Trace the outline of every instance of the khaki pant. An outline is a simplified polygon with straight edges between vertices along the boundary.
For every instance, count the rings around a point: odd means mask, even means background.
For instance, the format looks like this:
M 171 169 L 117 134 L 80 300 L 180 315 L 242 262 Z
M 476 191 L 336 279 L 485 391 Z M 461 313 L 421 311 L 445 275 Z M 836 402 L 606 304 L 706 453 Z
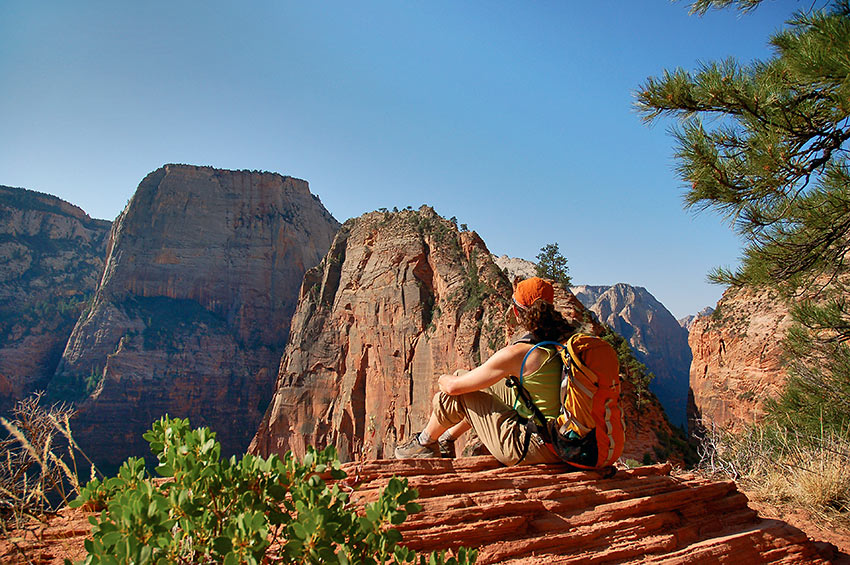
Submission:
M 487 389 L 453 396 L 438 391 L 433 400 L 433 411 L 439 423 L 446 427 L 450 427 L 466 419 L 493 456 L 504 464 L 509 466 L 517 464 L 522 454 L 522 449 L 527 431 L 526 427 L 513 407 L 516 392 L 508 388 L 503 380 Z M 548 449 L 537 434 L 532 434 L 527 454 L 520 464 L 527 464 L 561 462 L 561 460 Z

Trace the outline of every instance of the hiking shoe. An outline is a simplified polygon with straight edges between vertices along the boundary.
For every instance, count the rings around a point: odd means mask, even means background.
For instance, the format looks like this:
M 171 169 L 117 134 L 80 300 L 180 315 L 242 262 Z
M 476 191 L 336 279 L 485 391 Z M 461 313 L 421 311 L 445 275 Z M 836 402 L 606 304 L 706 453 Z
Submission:
M 440 456 L 443 458 L 456 458 L 455 440 L 442 439 L 438 441 L 440 452 Z
M 417 433 L 406 443 L 395 448 L 395 459 L 423 458 L 437 458 L 441 457 L 440 447 L 437 440 L 423 447 L 419 442 L 419 434 Z

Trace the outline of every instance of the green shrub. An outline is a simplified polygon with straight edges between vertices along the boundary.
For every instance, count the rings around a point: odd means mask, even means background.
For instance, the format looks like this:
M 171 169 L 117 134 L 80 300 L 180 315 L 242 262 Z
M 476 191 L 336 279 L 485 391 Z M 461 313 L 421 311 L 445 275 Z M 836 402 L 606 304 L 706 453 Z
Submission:
M 129 458 L 114 478 L 89 482 L 73 505 L 103 508 L 98 518 L 92 518 L 92 539 L 86 541 L 87 557 L 83 563 L 263 563 L 402 563 L 415 561 L 415 553 L 397 544 L 403 537 L 394 527 L 421 508 L 413 501 L 418 493 L 408 487 L 407 480 L 392 478 L 378 499 L 358 512 L 350 505 L 349 493 L 340 482 L 328 487 L 323 476 L 339 480 L 345 477 L 332 446 L 320 452 L 310 448 L 301 462 L 288 453 L 281 459 L 274 455 L 266 459 L 247 454 L 241 458 L 220 459 L 221 446 L 208 428 L 191 429 L 187 419 L 170 419 L 166 416 L 153 424 L 152 429 L 144 435 L 159 463 L 155 470 L 167 480 L 154 480 L 148 476 L 141 459 Z M 446 559 L 445 554 L 432 554 L 429 561 L 437 565 L 475 562 L 476 551 L 459 550 L 457 556 Z

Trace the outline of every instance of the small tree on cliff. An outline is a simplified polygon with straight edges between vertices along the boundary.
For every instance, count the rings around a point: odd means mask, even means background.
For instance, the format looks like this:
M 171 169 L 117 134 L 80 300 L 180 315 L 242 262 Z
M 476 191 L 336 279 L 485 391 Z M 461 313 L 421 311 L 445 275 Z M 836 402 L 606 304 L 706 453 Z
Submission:
M 537 276 L 553 280 L 560 283 L 565 287 L 571 286 L 571 277 L 568 275 L 569 269 L 567 265 L 567 259 L 560 253 L 558 243 L 553 243 L 542 246 L 540 252 L 537 256 L 536 272 Z
M 636 104 L 645 121 L 652 122 L 662 115 L 681 118 L 681 125 L 675 132 L 679 176 L 690 185 L 686 193 L 687 207 L 720 211 L 746 243 L 742 264 L 736 271 L 719 269 L 711 275 L 716 282 L 737 285 L 767 285 L 808 298 L 794 310 L 797 325 L 788 341 L 798 360 L 790 366 L 792 377 L 773 413 L 794 415 L 795 424 L 829 419 L 828 425 L 843 426 L 850 413 L 850 349 L 845 345 L 850 337 L 850 302 L 847 298 L 850 273 L 846 258 L 850 249 L 850 168 L 847 161 L 850 136 L 850 4 L 845 0 L 831 2 L 827 8 L 795 13 L 786 28 L 771 36 L 774 58 L 744 66 L 731 59 L 705 64 L 693 73 L 678 68 L 648 79 L 638 90 Z M 762 0 L 696 0 L 690 10 L 701 15 L 713 7 L 735 6 L 744 11 L 755 9 Z

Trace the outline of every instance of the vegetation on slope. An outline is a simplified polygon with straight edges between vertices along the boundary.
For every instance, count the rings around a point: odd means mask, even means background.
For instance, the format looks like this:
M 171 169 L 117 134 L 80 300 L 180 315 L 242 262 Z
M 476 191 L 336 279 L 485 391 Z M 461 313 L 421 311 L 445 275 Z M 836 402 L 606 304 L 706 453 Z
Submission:
M 681 118 L 681 125 L 675 132 L 679 174 L 689 187 L 685 197 L 687 206 L 721 212 L 745 241 L 744 257 L 738 270 L 717 269 L 712 278 L 722 284 L 767 286 L 794 298 L 794 327 L 787 336 L 789 378 L 779 398 L 768 404 L 768 419 L 742 436 L 731 438 L 709 433 L 705 449 L 708 465 L 736 476 L 759 477 L 768 463 L 785 487 L 774 492 L 806 491 L 793 497 L 798 504 L 816 501 L 818 509 L 850 515 L 850 489 L 845 478 L 833 481 L 834 495 L 812 496 L 832 473 L 822 466 L 833 460 L 839 469 L 847 469 L 850 457 L 850 268 L 845 260 L 850 250 L 850 167 L 848 161 L 850 117 L 850 2 L 837 0 L 820 9 L 816 4 L 793 15 L 786 28 L 771 36 L 774 57 L 745 66 L 732 59 L 705 64 L 694 74 L 679 68 L 647 80 L 637 94 L 637 107 L 648 123 L 663 115 Z M 743 11 L 756 9 L 761 0 L 696 0 L 691 10 L 701 14 L 714 7 L 736 6 Z

